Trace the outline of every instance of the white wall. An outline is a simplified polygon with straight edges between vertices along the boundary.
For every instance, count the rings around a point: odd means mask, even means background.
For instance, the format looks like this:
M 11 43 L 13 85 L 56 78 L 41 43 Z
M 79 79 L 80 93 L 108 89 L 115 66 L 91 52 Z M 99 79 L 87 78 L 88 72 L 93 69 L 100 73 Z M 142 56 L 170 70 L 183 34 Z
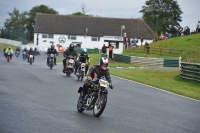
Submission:
M 72 40 L 68 39 L 68 35 L 54 34 L 54 39 L 48 38 L 42 38 L 42 34 L 40 33 L 39 32 L 38 39 L 39 37 L 38 44 L 39 45 L 36 45 L 37 33 L 34 33 L 34 46 L 38 47 L 38 49 L 42 51 L 46 51 L 49 46 L 50 48 L 51 44 L 50 42 L 53 41 L 55 46 L 58 44 L 62 45 L 65 49 L 73 42 L 82 42 L 81 47 L 82 48 L 89 48 L 94 49 L 92 48 L 97 48 L 101 49 L 104 43 L 104 37 L 100 37 L 100 41 L 91 41 L 91 36 L 78 36 L 77 34 L 76 39 L 77 40 Z M 113 52 L 118 53 L 122 53 L 123 48 L 123 44 L 121 47 L 121 44 L 119 48 L 122 48 L 120 49 L 114 49 Z M 62 36 L 67 40 L 63 43 L 60 43 L 59 41 L 59 37 L 60 37 Z M 42 42 L 45 40 L 46 40 L 46 42 Z
M 17 46 L 21 47 L 22 44 L 23 43 L 18 41 L 6 39 L 2 38 L 0 38 L 0 43 L 5 44 Z

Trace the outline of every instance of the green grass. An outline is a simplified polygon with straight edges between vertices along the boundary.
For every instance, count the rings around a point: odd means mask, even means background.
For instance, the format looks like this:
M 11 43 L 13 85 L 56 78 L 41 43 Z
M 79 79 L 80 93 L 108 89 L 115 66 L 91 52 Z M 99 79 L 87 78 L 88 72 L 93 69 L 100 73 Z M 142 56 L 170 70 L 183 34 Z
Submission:
M 0 50 L 3 50 L 4 48 L 8 48 L 8 46 L 11 46 L 14 51 L 17 47 L 12 45 L 2 44 L 0 42 Z
M 190 62 L 199 63 L 200 61 L 199 55 L 200 53 L 200 34 L 192 34 L 194 35 L 183 36 L 169 39 L 165 40 L 160 40 L 156 42 L 151 43 L 150 46 L 151 47 L 150 50 L 154 50 L 153 49 L 159 52 L 160 49 L 167 51 L 169 52 L 165 53 L 166 54 L 170 54 L 168 49 L 174 49 L 171 56 L 170 56 L 155 54 L 147 54 L 146 51 L 144 53 L 144 46 L 138 47 L 137 50 L 135 48 L 131 49 L 128 49 L 123 52 L 123 54 L 131 56 L 152 57 L 150 58 L 161 58 L 176 59 L 181 56 L 182 57 L 182 61 L 186 62 Z M 182 50 L 182 55 L 180 54 L 176 54 Z M 188 51 L 185 51 L 183 50 L 187 50 Z M 140 51 L 140 52 L 136 52 L 138 51 Z
M 195 82 L 186 80 L 182 80 L 179 75 L 180 73 L 180 71 L 174 70 L 175 71 L 162 70 L 156 71 L 158 70 L 150 70 L 152 71 L 146 70 L 134 70 L 130 69 L 132 70 L 114 70 L 110 71 L 111 74 L 117 76 L 142 83 L 155 87 L 165 90 L 181 95 L 199 100 L 200 100 L 200 84 Z

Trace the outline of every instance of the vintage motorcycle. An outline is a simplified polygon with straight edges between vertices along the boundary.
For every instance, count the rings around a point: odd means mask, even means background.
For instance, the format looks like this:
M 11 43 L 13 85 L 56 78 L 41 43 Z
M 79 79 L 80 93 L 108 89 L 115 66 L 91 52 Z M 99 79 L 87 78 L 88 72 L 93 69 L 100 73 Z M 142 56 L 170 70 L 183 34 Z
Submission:
M 33 62 L 33 55 L 29 55 L 29 62 L 31 66 Z
M 22 55 L 23 60 L 26 60 L 27 58 L 27 52 L 23 52 Z
M 11 53 L 9 52 L 8 51 L 6 58 L 8 63 L 9 62 L 10 62 L 11 57 Z
M 54 65 L 54 54 L 50 54 L 49 64 L 47 65 L 51 68 L 49 69 L 52 69 Z
M 106 106 L 107 102 L 107 93 L 108 95 L 107 87 L 109 86 L 109 82 L 104 78 L 106 77 L 102 77 L 102 78 L 94 80 L 87 81 L 91 83 L 91 87 L 88 90 L 87 94 L 85 96 L 86 101 L 83 102 L 82 95 L 82 87 L 79 88 L 78 93 L 80 93 L 79 100 L 78 98 L 77 108 L 78 112 L 83 112 L 84 110 L 91 111 L 93 110 L 93 114 L 95 117 L 99 117 L 103 112 Z
M 85 63 L 81 63 L 80 67 L 79 65 L 77 72 L 78 70 L 78 74 L 76 75 L 79 81 L 80 79 L 82 81 L 85 75 L 84 76 L 86 69 L 86 65 L 88 64 Z
M 75 64 L 75 61 L 73 56 L 67 56 L 69 57 L 65 57 L 67 58 L 66 61 L 66 66 L 64 72 L 65 74 L 66 72 L 66 76 L 70 77 L 71 73 L 73 73 Z
M 15 56 L 18 58 L 20 54 L 20 52 L 18 51 L 16 51 Z

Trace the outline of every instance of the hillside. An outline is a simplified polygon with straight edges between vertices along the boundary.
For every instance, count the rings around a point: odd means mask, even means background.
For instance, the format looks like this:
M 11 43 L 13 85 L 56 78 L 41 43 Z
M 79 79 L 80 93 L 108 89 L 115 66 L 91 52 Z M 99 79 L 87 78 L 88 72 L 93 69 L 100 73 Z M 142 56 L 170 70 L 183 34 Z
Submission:
M 157 58 L 175 58 L 182 57 L 182 61 L 186 62 L 190 62 L 199 63 L 200 61 L 199 54 L 200 56 L 200 34 L 194 34 L 192 35 L 184 36 L 173 38 L 172 38 L 165 40 L 160 40 L 156 42 L 151 43 L 150 46 L 150 54 L 147 54 L 146 49 L 142 46 L 135 48 L 131 48 L 124 51 L 123 54 L 127 55 L 136 56 L 148 57 Z

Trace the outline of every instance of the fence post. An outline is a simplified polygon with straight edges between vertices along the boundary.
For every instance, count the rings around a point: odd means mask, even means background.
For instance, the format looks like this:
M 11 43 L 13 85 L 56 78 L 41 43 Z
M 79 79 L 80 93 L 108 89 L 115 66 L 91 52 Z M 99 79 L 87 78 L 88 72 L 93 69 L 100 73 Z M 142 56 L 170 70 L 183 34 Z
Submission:
M 179 57 L 179 68 L 181 71 L 181 57 Z

